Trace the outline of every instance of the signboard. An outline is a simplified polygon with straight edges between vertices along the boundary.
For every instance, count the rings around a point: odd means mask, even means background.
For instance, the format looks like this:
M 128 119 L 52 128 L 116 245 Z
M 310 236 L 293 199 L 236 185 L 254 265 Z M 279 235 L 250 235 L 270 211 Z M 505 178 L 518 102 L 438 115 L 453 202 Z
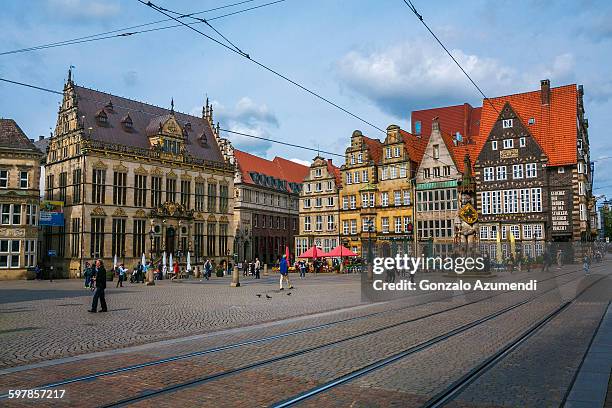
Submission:
M 474 224 L 477 220 L 478 219 L 478 215 L 476 211 L 473 206 L 469 203 L 466 204 L 466 205 L 461 208 L 458 214 L 461 219 L 465 222 L 470 225 Z
M 48 256 L 51 257 L 56 256 L 57 254 L 56 250 L 52 249 L 49 249 L 48 252 Z
M 42 201 L 40 207 L 39 226 L 59 226 L 63 227 L 64 223 L 63 202 L 59 201 Z
M 518 158 L 518 149 L 504 149 L 506 150 L 502 150 L 498 153 L 500 154 L 500 159 L 517 158 Z
M 550 195 L 552 234 L 555 235 L 559 235 L 571 233 L 571 193 L 567 190 L 552 190 Z

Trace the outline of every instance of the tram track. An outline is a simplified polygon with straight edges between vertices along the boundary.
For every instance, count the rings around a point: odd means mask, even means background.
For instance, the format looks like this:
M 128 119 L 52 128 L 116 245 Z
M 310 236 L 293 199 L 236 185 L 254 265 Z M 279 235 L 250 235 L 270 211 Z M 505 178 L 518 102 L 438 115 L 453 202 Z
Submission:
M 107 407 L 121 407 L 179 391 L 191 387 L 213 382 L 228 377 L 259 368 L 295 357 L 302 356 L 308 353 L 319 351 L 338 346 L 344 343 L 376 334 L 403 325 L 434 316 L 472 304 L 477 303 L 508 292 L 504 292 L 496 295 L 481 299 L 440 311 L 375 329 L 331 342 L 285 354 L 235 368 L 175 384 L 155 390 L 147 390 L 138 395 L 122 399 L 102 406 Z M 383 366 L 407 355 L 416 353 L 455 335 L 463 332 L 531 302 L 557 289 L 557 285 L 539 294 L 492 313 L 484 317 L 458 327 L 441 335 L 412 347 L 395 356 L 395 360 L 382 361 Z M 359 370 L 366 370 L 365 373 L 377 368 L 380 361 Z M 340 381 L 331 388 L 347 381 L 341 377 Z M 568 284 L 580 278 L 580 276 L 562 284 Z M 298 401 L 288 404 L 292 405 Z M 317 391 L 314 395 L 322 391 Z
M 430 300 L 420 303 L 412 304 L 400 307 L 334 321 L 274 335 L 196 351 L 179 355 L 94 373 L 65 379 L 36 386 L 37 389 L 44 389 L 55 388 L 67 385 L 94 380 L 99 378 L 112 376 L 146 368 L 230 350 L 252 345 L 266 343 L 285 338 L 318 331 L 341 324 L 353 322 L 393 313 L 413 308 L 434 302 L 444 301 L 457 297 L 475 293 L 475 290 L 467 293 L 460 293 L 438 299 Z M 335 344 L 373 334 L 396 327 L 421 320 L 465 307 L 509 293 L 511 291 L 505 291 L 454 306 L 389 325 L 384 326 L 329 343 L 309 348 L 308 351 L 302 350 L 298 355 L 326 347 L 330 347 Z M 545 278 L 539 281 L 541 283 L 580 272 L 575 270 Z M 258 365 L 263 365 L 294 356 L 296 352 L 266 360 L 266 362 Z M 0 400 L 8 398 L 8 394 L 0 394 Z M 532 279 L 531 275 L 518 281 Z

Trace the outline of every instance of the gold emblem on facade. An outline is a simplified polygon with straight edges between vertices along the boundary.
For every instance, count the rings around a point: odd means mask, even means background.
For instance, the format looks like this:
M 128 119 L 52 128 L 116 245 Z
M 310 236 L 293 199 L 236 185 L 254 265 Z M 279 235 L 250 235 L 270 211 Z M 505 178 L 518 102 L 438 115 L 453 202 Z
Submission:
M 470 203 L 468 203 L 464 206 L 463 206 L 459 212 L 459 216 L 462 220 L 471 225 L 475 223 L 477 221 L 478 217 L 477 211 L 474 208 Z

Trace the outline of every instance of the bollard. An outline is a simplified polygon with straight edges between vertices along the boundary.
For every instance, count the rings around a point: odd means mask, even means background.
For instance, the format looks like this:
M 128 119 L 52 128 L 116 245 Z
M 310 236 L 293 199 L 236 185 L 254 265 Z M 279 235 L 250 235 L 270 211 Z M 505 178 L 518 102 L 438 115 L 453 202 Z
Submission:
M 267 264 L 264 264 L 264 270 L 263 274 L 264 276 L 268 276 L 268 268 Z
M 232 281 L 230 286 L 233 287 L 238 287 L 240 286 L 239 277 L 239 271 L 237 266 L 234 266 L 232 273 Z
M 369 282 L 373 282 L 373 267 L 372 263 L 370 263 L 367 268 L 367 281 Z

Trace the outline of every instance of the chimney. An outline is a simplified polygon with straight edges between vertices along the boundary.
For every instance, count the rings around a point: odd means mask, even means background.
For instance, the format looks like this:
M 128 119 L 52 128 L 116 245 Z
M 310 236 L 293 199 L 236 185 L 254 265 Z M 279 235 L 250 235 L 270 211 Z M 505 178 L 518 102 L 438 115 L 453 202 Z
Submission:
M 329 165 L 332 166 L 333 164 L 332 163 L 332 159 L 331 158 L 327 160 Z
M 434 117 L 432 121 L 432 132 L 441 130 L 440 129 L 439 124 L 439 117 Z
M 549 105 L 550 103 L 550 80 L 548 79 L 543 79 L 545 80 L 541 80 L 541 104 L 544 105 Z
M 44 140 L 44 136 L 42 135 L 40 135 L 38 140 L 40 141 Z

